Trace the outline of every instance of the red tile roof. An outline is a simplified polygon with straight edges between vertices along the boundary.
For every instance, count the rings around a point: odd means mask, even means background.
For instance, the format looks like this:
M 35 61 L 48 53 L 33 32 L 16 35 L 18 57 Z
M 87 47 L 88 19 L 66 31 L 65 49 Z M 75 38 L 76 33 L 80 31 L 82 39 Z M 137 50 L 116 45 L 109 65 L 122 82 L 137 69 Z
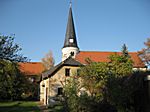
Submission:
M 27 75 L 40 75 L 45 69 L 42 63 L 40 62 L 27 62 L 23 63 L 19 63 L 19 67 L 22 73 L 25 73 Z
M 95 62 L 109 62 L 109 61 L 108 57 L 113 54 L 117 54 L 121 55 L 121 52 L 104 52 L 90 51 L 80 51 L 76 56 L 76 60 L 83 64 L 87 64 L 85 60 L 86 59 L 88 58 Z M 133 59 L 134 65 L 132 65 L 136 68 L 144 68 L 146 67 L 144 63 L 142 61 L 138 55 L 138 53 L 136 52 L 129 52 L 129 56 L 130 54 L 132 61 Z

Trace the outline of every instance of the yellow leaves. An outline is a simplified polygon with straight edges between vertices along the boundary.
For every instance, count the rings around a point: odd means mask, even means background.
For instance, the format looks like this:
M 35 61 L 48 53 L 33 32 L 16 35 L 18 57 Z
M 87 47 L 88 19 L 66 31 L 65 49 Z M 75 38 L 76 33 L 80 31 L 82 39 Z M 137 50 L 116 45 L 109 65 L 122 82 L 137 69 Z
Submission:
M 53 66 L 54 66 L 55 61 L 54 60 L 53 56 L 52 51 L 50 51 L 44 56 L 46 57 L 42 58 L 42 62 L 45 67 L 46 70 L 47 68 L 47 70 L 51 68 Z

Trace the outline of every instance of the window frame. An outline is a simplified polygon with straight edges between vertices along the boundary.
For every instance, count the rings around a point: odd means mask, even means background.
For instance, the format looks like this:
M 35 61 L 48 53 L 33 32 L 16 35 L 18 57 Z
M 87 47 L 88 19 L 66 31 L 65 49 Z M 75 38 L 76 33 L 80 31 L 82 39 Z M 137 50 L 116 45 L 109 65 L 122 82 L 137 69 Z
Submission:
M 77 76 L 79 76 L 81 71 L 80 67 L 78 70 L 77 68 Z
M 68 77 L 70 76 L 70 68 L 66 68 L 65 71 L 65 76 Z
M 58 87 L 57 90 L 57 95 L 63 95 L 63 88 L 62 87 Z

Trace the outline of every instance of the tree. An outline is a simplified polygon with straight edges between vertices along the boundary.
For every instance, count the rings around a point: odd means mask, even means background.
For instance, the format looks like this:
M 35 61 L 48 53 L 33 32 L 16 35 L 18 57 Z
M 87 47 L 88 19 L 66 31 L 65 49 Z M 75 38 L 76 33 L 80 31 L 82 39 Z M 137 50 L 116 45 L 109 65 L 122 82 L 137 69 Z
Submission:
M 126 45 L 127 44 L 123 44 L 122 48 L 121 52 L 122 50 L 122 55 L 126 57 L 130 57 L 128 53 L 128 49 Z
M 127 57 L 123 55 L 119 56 L 121 55 L 114 54 L 114 55 L 109 56 L 110 61 L 109 64 L 109 72 L 116 77 L 122 77 L 130 75 L 132 73 L 133 63 L 133 61 L 129 58 L 131 57 Z
M 27 61 L 27 57 L 25 57 L 20 53 L 21 49 L 18 44 L 14 43 L 14 37 L 10 36 L 0 36 L 0 94 L 0 100 L 16 100 L 21 98 L 22 93 L 24 93 L 26 87 L 26 83 L 24 82 L 27 82 L 24 76 L 20 71 L 18 66 L 18 62 L 23 62 Z
M 78 94 L 80 90 L 80 84 L 78 80 L 77 81 L 77 77 L 76 79 L 74 75 L 73 77 L 67 80 L 67 84 L 65 85 L 64 86 L 64 96 L 63 96 L 65 100 L 63 103 L 64 103 L 65 108 L 65 112 L 79 112 L 80 109 L 78 108 L 80 107 L 79 103 L 79 99 Z M 77 108 L 74 108 L 75 107 Z
M 128 54 L 127 47 L 124 45 L 122 52 L 122 55 L 115 54 L 108 57 L 110 61 L 108 62 L 98 62 L 98 63 L 90 61 L 90 59 L 88 59 L 88 65 L 81 67 L 81 71 L 79 75 L 81 79 L 81 83 L 82 87 L 86 89 L 86 94 L 89 96 L 83 97 L 82 95 L 78 97 L 79 103 L 78 101 L 79 105 L 81 102 L 84 108 L 85 107 L 86 111 L 95 112 L 99 112 L 100 109 L 102 112 L 109 111 L 116 111 L 114 107 L 113 107 L 114 105 L 119 112 L 121 111 L 125 112 L 124 110 L 130 109 L 131 105 L 130 107 L 128 107 L 124 104 L 128 104 L 128 100 L 130 99 L 129 94 L 129 89 L 126 89 L 125 85 L 124 87 L 124 80 L 123 82 L 124 77 L 127 77 L 131 75 L 132 73 L 133 63 Z M 89 102 L 91 103 L 87 105 L 84 103 L 82 102 Z M 125 106 L 126 108 L 123 107 Z
M 109 71 L 108 67 L 108 63 L 97 63 L 93 62 L 81 68 L 80 76 L 82 80 L 83 84 L 82 84 L 85 89 L 90 93 L 90 95 L 94 97 L 95 96 L 101 96 L 102 94 L 102 92 L 104 88 L 104 86 L 106 82 L 106 80 L 108 76 Z M 102 97 L 98 97 L 96 98 L 100 98 Z
M 52 51 L 50 51 L 44 56 L 46 57 L 42 58 L 42 62 L 46 69 L 47 70 L 51 68 L 53 66 L 54 66 L 55 61 L 54 60 L 53 56 Z
M 116 110 L 119 112 L 135 112 L 134 109 L 134 100 L 133 96 L 136 90 L 135 88 L 136 83 L 133 87 L 132 85 L 134 84 L 128 84 L 132 82 L 131 80 L 129 81 L 130 77 L 133 72 L 133 62 L 130 57 L 128 53 L 127 47 L 124 44 L 122 50 L 122 55 L 115 54 L 108 57 L 110 61 L 108 62 L 101 62 L 95 63 L 97 62 L 93 62 L 88 58 L 86 61 L 89 63 L 85 66 L 82 66 L 80 72 L 78 76 L 78 81 L 80 82 L 74 83 L 74 77 L 73 80 L 70 85 L 69 83 L 68 85 L 67 92 L 64 92 L 68 95 L 69 93 L 68 102 L 69 100 L 68 108 L 70 109 L 74 109 L 73 106 L 75 106 L 77 111 L 73 110 L 69 110 L 72 112 L 72 111 L 79 112 L 100 112 L 98 111 L 105 112 L 116 112 Z M 81 88 L 85 88 L 84 94 L 78 94 Z M 86 103 L 89 102 L 88 104 Z
M 74 81 L 78 79 L 73 78 L 73 81 L 71 81 L 71 84 L 67 84 L 67 90 L 65 93 L 69 96 L 67 100 L 68 101 L 69 101 L 68 107 L 70 110 L 72 112 L 72 111 L 77 112 L 99 112 L 100 109 L 101 111 L 102 112 L 110 111 L 112 112 L 116 112 L 116 108 L 118 110 L 123 110 L 125 105 L 123 105 L 128 103 L 127 99 L 129 99 L 130 98 L 128 93 L 129 89 L 126 89 L 123 85 L 123 80 L 121 80 L 125 77 L 128 77 L 132 72 L 132 60 L 128 57 L 123 56 L 125 55 L 119 55 L 115 54 L 108 57 L 110 61 L 109 63 L 105 62 L 93 62 L 89 59 L 87 59 L 88 63 L 86 66 L 81 67 L 81 71 L 80 71 L 78 80 L 79 80 L 76 84 Z M 78 95 L 81 88 L 85 88 L 84 94 L 82 94 Z M 72 107 L 76 106 L 75 111 Z M 86 102 L 91 102 L 87 104 Z
M 131 99 L 131 95 L 130 93 L 134 92 L 128 88 L 130 87 L 126 85 L 127 81 L 126 79 L 129 79 L 126 77 L 130 77 L 132 75 L 133 71 L 133 62 L 130 57 L 128 53 L 128 51 L 126 45 L 124 44 L 122 48 L 122 55 L 118 55 L 116 54 L 109 56 L 110 61 L 109 64 L 109 70 L 110 74 L 107 80 L 106 86 L 107 90 L 106 94 L 107 98 L 107 101 L 111 104 L 115 106 L 118 111 L 119 112 L 133 112 L 133 105 L 131 105 L 133 99 Z
M 145 43 L 144 41 L 144 46 L 145 44 L 146 48 L 143 48 L 140 52 L 139 50 L 139 55 L 142 59 L 147 65 L 150 65 L 150 39 L 149 37 Z
M 19 99 L 17 100 L 21 99 L 22 92 L 23 94 L 25 91 L 26 85 L 26 81 L 25 77 L 21 74 L 18 68 L 18 65 L 17 64 L 7 60 L 0 60 L 0 67 L 1 65 L 0 70 L 0 94 L 1 92 L 0 96 L 0 100 L 15 100 Z
M 27 61 L 27 57 L 25 57 L 20 53 L 19 52 L 23 49 L 20 48 L 18 44 L 14 43 L 14 36 L 1 36 L 0 34 L 0 59 L 11 60 L 9 61 L 18 62 L 22 62 Z

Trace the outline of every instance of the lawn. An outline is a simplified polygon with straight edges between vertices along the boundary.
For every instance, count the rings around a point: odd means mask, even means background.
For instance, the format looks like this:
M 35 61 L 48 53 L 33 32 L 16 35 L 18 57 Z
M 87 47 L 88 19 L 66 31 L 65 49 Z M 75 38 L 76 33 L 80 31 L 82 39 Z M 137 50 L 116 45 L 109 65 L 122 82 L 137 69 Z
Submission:
M 50 112 L 65 112 L 63 108 L 63 106 L 56 106 L 52 108 L 49 107 L 48 110 Z
M 12 102 L 0 102 L 0 112 L 41 112 L 38 106 L 38 102 L 28 101 L 14 101 Z

